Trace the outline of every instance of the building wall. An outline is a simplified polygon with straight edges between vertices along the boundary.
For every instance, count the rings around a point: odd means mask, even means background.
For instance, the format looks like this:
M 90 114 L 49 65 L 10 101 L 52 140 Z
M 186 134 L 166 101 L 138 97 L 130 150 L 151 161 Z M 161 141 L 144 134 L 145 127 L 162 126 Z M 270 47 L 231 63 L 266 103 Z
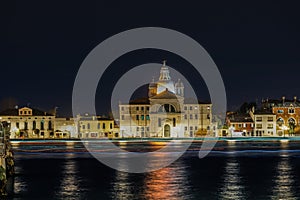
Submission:
M 276 116 L 277 134 L 280 135 L 284 135 L 284 133 L 288 128 L 289 130 L 289 121 L 291 121 L 291 120 L 295 122 L 295 125 L 299 127 L 300 123 L 300 107 L 296 106 L 287 106 L 285 107 L 282 106 L 278 107 L 273 107 L 272 110 L 273 112 Z
M 119 133 L 115 131 L 114 124 L 114 120 L 112 119 L 102 119 L 101 117 L 93 116 L 77 116 L 77 124 L 78 128 L 79 138 L 102 138 L 107 137 L 112 138 L 119 137 Z
M 53 116 L 1 116 L 2 120 L 5 121 L 9 121 L 11 124 L 11 138 L 53 138 L 54 136 L 55 117 Z M 36 125 L 34 126 L 34 121 Z
M 255 125 L 254 132 L 254 136 L 277 136 L 276 129 L 276 115 L 272 114 L 254 114 L 254 119 Z
M 209 127 L 211 124 L 212 115 L 211 112 L 211 104 L 184 104 L 180 105 L 172 102 L 172 101 L 165 99 L 153 103 L 153 106 L 139 104 L 133 105 L 119 104 L 120 112 L 120 133 L 121 137 L 192 137 L 197 136 L 197 133 L 207 134 Z M 161 105 L 169 104 L 174 106 L 176 112 L 159 112 Z M 164 135 L 166 128 L 170 129 L 170 135 Z

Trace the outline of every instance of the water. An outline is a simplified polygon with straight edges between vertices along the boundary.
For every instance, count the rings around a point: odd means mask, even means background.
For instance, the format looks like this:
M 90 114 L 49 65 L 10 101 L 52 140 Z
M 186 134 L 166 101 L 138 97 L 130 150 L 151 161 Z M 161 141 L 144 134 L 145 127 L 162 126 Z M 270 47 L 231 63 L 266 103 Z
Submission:
M 131 200 L 138 199 L 213 199 L 283 199 L 287 200 L 300 199 L 300 150 L 300 143 L 290 143 L 286 144 L 278 143 L 258 143 L 248 142 L 230 144 L 219 142 L 209 156 L 202 159 L 198 158 L 199 143 L 195 143 L 183 156 L 170 166 L 157 171 L 145 174 L 132 174 L 116 171 L 105 166 L 92 157 L 89 153 L 84 151 L 83 146 L 76 144 L 71 148 L 66 145 L 50 145 L 46 148 L 39 145 L 23 145 L 16 147 L 16 163 L 15 194 L 11 199 L 127 199 Z M 131 148 L 138 149 L 142 148 L 143 144 L 130 144 Z

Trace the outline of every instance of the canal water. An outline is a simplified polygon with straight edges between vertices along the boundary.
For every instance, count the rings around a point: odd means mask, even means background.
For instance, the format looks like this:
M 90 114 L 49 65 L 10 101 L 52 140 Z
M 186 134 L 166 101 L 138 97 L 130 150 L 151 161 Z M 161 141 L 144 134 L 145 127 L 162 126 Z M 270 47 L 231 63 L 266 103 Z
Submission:
M 64 144 L 50 144 L 46 145 L 30 144 L 14 146 L 16 167 L 15 186 L 15 195 L 9 199 L 76 199 L 124 199 L 128 200 L 141 199 L 196 199 L 283 199 L 287 200 L 300 199 L 300 143 L 262 142 L 258 143 L 252 142 L 237 142 L 233 143 L 219 142 L 210 154 L 201 160 L 198 156 L 199 143 L 193 144 L 187 152 L 179 159 L 169 166 L 154 172 L 142 174 L 131 174 L 113 170 L 101 163 L 84 150 L 84 146 L 79 143 L 72 146 Z M 142 149 L 146 143 L 133 143 L 129 145 L 134 149 Z

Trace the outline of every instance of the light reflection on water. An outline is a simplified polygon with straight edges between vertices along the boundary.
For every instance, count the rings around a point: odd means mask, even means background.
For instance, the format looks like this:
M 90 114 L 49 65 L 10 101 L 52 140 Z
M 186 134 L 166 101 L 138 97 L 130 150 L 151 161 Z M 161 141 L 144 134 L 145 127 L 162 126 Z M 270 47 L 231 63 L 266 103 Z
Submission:
M 294 193 L 295 187 L 295 183 L 294 179 L 295 175 L 294 174 L 294 170 L 291 165 L 289 157 L 282 157 L 282 158 L 279 162 L 276 168 L 276 174 L 273 181 L 274 181 L 274 185 L 272 199 L 277 200 L 285 199 L 286 200 L 295 200 L 300 198 L 300 197 L 297 198 Z
M 83 193 L 80 180 L 77 176 L 78 171 L 77 166 L 76 160 L 72 159 L 67 159 L 63 165 L 62 168 L 62 177 L 60 180 L 60 185 L 58 190 L 56 193 L 56 199 L 61 199 L 72 198 L 81 199 L 81 196 Z
M 128 200 L 143 199 L 171 199 L 210 199 L 280 199 L 289 200 L 300 199 L 300 157 L 299 148 L 290 143 L 281 144 L 280 151 L 261 150 L 261 145 L 254 148 L 252 143 L 251 148 L 245 147 L 238 149 L 231 145 L 229 150 L 219 149 L 218 152 L 212 152 L 206 159 L 199 159 L 197 151 L 188 152 L 181 158 L 171 165 L 167 167 L 154 172 L 143 174 L 130 174 L 113 170 L 102 164 L 88 154 L 84 153 L 54 153 L 30 154 L 22 152 L 16 155 L 15 195 L 13 199 L 76 199 L 124 199 Z M 124 159 L 119 163 L 121 167 L 127 168 L 129 160 Z M 148 166 L 157 166 L 159 159 L 153 158 Z M 126 158 L 126 154 L 120 156 Z
M 184 199 L 188 199 L 191 194 L 190 189 L 186 168 L 183 163 L 179 161 L 175 164 L 157 171 L 152 172 L 144 174 L 135 174 L 135 175 L 124 172 L 117 171 L 112 186 L 112 199 L 150 199 L 166 199 L 171 200 Z M 136 182 L 135 180 L 135 176 L 140 177 L 140 181 Z
M 223 185 L 219 194 L 219 198 L 222 199 L 245 199 L 245 192 L 243 183 L 242 178 L 240 174 L 240 165 L 237 159 L 233 158 L 229 158 L 226 163 L 224 169 L 221 186 L 222 185 Z

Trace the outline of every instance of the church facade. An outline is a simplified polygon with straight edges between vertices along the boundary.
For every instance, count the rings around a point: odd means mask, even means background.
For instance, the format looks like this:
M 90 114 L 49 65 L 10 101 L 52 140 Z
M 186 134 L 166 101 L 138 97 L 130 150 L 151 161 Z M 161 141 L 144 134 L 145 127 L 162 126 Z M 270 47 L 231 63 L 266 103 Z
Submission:
M 141 98 L 130 101 L 129 104 L 119 104 L 120 121 L 120 137 L 156 137 L 171 138 L 194 137 L 203 136 L 210 133 L 210 129 L 212 116 L 211 111 L 211 103 L 199 103 L 198 100 L 185 99 L 184 94 L 184 85 L 180 79 L 175 84 L 170 77 L 170 72 L 164 61 L 162 68 L 161 67 L 159 80 L 155 82 L 154 80 L 149 84 L 148 93 L 148 98 Z

